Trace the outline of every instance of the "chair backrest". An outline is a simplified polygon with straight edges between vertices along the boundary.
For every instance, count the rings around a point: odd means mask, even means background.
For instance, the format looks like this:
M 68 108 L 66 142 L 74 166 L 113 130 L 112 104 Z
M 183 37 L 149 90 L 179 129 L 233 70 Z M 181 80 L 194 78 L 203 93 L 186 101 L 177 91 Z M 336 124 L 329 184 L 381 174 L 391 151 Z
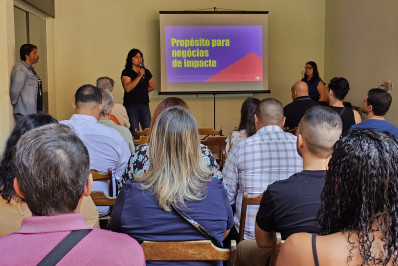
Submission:
M 93 201 L 96 206 L 114 206 L 114 205 L 116 201 L 116 197 L 107 197 L 103 191 L 92 191 L 90 195 Z
M 141 244 L 147 261 L 215 261 L 220 260 L 225 261 L 229 261 L 229 265 L 234 265 L 235 259 L 236 241 L 232 239 L 230 248 L 219 248 L 213 245 L 210 240 L 201 240 L 197 241 L 175 241 L 167 242 L 145 241 Z
M 282 240 L 281 235 L 279 232 L 274 232 L 273 235 L 273 244 L 271 252 L 270 262 L 270 266 L 275 266 L 276 264 L 277 257 L 279 253 L 281 245 L 284 243 L 284 240 Z
M 263 193 L 260 194 L 260 195 L 253 197 L 249 197 L 247 191 L 245 191 L 242 199 L 241 210 L 240 220 L 239 233 L 239 241 L 242 241 L 244 238 L 244 232 L 246 220 L 246 216 L 247 206 L 250 205 L 260 205 L 261 200 L 263 195 Z
M 215 135 L 222 136 L 223 136 L 222 131 L 222 129 L 218 130 L 216 130 L 212 128 L 200 128 L 198 129 L 199 135 L 205 135 L 207 136 L 212 135 L 217 136 Z
M 150 128 L 146 128 L 143 130 L 139 131 L 135 130 L 135 136 L 150 136 L 151 130 Z
M 220 166 L 221 169 L 225 161 L 225 155 L 226 141 L 227 137 L 225 136 L 210 136 L 204 140 L 201 141 L 202 144 L 207 146 L 210 150 Z
M 113 194 L 113 185 L 112 178 L 113 180 L 112 172 L 112 168 L 109 168 L 108 171 L 108 173 L 101 173 L 95 170 L 90 170 L 91 173 L 93 178 L 93 181 L 107 181 L 108 179 L 109 185 L 109 194 L 112 198 Z
M 134 140 L 134 145 L 138 145 L 148 143 L 150 139 L 149 136 L 141 136 L 138 140 Z

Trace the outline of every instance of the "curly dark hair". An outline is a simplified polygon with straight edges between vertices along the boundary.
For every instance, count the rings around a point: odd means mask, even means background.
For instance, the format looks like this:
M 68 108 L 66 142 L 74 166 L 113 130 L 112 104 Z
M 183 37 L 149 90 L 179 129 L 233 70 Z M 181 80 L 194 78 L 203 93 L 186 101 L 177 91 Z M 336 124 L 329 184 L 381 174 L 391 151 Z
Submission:
M 256 98 L 250 97 L 243 102 L 241 109 L 241 116 L 240 123 L 238 129 L 239 130 L 246 130 L 247 137 L 249 137 L 255 134 L 256 132 L 254 115 L 257 107 L 260 102 L 260 100 Z
M 362 265 L 386 265 L 392 258 L 394 266 L 398 264 L 398 208 L 398 140 L 388 132 L 383 132 L 373 129 L 355 129 L 345 133 L 342 137 L 334 146 L 333 153 L 328 166 L 325 185 L 321 197 L 321 207 L 318 214 L 318 220 L 321 234 L 329 234 L 348 230 L 349 254 L 347 261 L 351 261 L 353 257 L 353 250 L 357 245 L 353 234 L 357 235 L 359 243 L 359 250 L 362 260 Z M 380 252 L 372 252 L 373 243 L 376 237 L 375 232 L 382 232 Z
M 16 145 L 21 136 L 27 132 L 35 128 L 48 124 L 55 123 L 59 123 L 56 119 L 51 116 L 47 114 L 33 114 L 27 116 L 16 124 L 14 128 L 7 141 L 6 145 L 0 164 L 0 196 L 9 203 L 12 197 L 16 195 L 15 191 L 13 187 L 13 183 L 15 175 L 12 169 L 12 157 Z

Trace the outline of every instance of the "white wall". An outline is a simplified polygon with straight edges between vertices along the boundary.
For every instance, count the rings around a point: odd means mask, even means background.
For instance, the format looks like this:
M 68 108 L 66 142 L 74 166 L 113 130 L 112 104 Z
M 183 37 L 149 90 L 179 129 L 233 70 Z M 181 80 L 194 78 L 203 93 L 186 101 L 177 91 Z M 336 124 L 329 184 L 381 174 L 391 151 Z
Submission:
M 397 17 L 398 9 L 398 1 L 382 0 L 375 1 L 373 0 L 335 0 L 326 2 L 325 54 L 325 76 L 327 81 L 336 76 L 342 76 L 347 78 L 350 83 L 351 89 L 346 99 L 356 105 L 361 107 L 364 98 L 369 89 L 377 87 L 385 81 L 392 81 L 398 87 L 398 21 Z M 398 112 L 398 96 L 397 87 L 393 88 L 392 94 L 393 100 L 392 106 L 386 118 L 396 125 L 398 125 L 398 118 L 395 114 Z
M 167 1 L 149 0 L 117 0 L 113 1 L 99 0 L 55 0 L 54 39 L 55 61 L 56 112 L 52 114 L 59 119 L 68 119 L 72 113 L 71 103 L 75 92 L 79 86 L 88 83 L 94 83 L 97 77 L 106 75 L 116 80 L 115 97 L 117 102 L 122 102 L 123 92 L 120 82 L 120 76 L 128 51 L 135 46 L 143 51 L 146 65 L 154 75 L 157 86 L 160 86 L 160 66 L 159 23 L 158 12 L 168 10 L 196 10 L 216 7 L 221 10 L 269 10 L 269 87 L 272 93 L 255 95 L 259 98 L 274 97 L 286 104 L 291 101 L 290 86 L 300 78 L 305 61 L 312 60 L 317 61 L 322 75 L 324 70 L 325 0 L 286 1 L 274 0 L 264 0 L 232 1 L 228 0 L 212 1 L 194 1 L 172 0 Z M 217 96 L 216 119 L 216 128 L 222 127 L 226 135 L 238 124 L 241 104 L 248 95 Z M 200 127 L 213 127 L 213 96 L 182 96 L 190 105 Z M 158 96 L 157 91 L 150 94 L 152 111 L 163 97 Z

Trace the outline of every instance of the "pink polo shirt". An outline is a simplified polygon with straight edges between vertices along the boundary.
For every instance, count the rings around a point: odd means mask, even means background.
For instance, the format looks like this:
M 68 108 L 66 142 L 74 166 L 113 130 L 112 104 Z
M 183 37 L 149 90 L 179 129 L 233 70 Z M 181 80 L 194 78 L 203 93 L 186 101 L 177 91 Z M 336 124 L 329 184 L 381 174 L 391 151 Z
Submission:
M 73 213 L 53 216 L 35 216 L 23 219 L 20 230 L 0 239 L 0 265 L 36 265 L 69 233 L 73 230 L 86 229 L 91 229 L 84 223 L 84 217 L 80 214 Z M 141 247 L 136 240 L 127 235 L 108 231 L 100 229 L 93 229 L 90 233 L 81 240 L 57 265 L 145 265 L 145 259 L 143 251 Z

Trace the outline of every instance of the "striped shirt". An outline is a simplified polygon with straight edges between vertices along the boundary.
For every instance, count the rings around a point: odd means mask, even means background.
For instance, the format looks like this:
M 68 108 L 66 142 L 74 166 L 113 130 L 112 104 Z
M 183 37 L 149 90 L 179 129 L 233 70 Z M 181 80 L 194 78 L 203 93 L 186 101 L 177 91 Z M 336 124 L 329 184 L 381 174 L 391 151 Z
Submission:
M 232 204 L 236 203 L 236 211 L 234 217 L 234 225 L 239 232 L 241 205 L 244 191 L 248 192 L 249 197 L 257 196 L 267 189 L 268 185 L 278 180 L 286 179 L 295 173 L 303 170 L 303 162 L 296 149 L 297 136 L 284 132 L 279 126 L 271 125 L 260 128 L 256 134 L 240 142 L 231 150 L 224 167 L 222 174 L 227 184 L 229 201 Z M 255 239 L 254 231 L 255 219 L 259 206 L 248 206 L 247 211 L 244 239 Z

